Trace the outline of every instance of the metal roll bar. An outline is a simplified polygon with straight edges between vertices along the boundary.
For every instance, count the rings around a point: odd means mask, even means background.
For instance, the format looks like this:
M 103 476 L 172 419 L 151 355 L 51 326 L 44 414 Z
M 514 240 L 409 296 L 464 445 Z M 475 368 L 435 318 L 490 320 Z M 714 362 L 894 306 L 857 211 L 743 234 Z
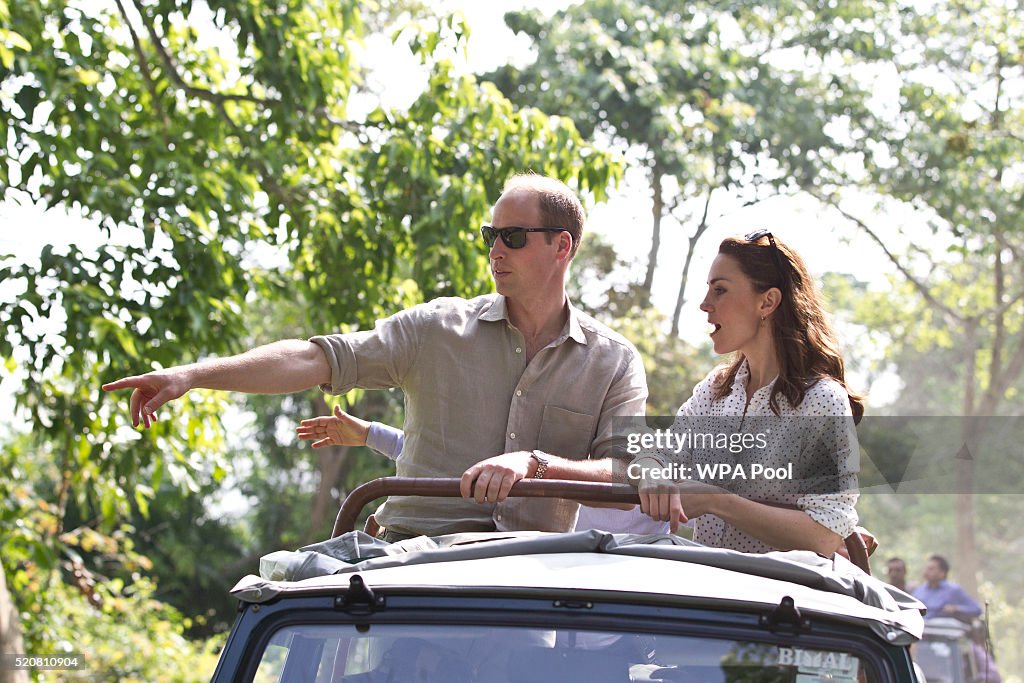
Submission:
M 332 538 L 354 529 L 357 518 L 364 507 L 375 499 L 388 496 L 461 497 L 459 478 L 430 478 L 384 477 L 369 481 L 352 490 L 341 505 L 332 532 Z M 575 481 L 523 479 L 514 484 L 509 492 L 510 497 L 560 498 L 584 501 L 639 504 L 640 500 L 636 489 L 626 484 L 611 484 Z M 845 539 L 846 548 L 851 561 L 865 572 L 870 574 L 867 548 L 863 538 L 855 532 Z

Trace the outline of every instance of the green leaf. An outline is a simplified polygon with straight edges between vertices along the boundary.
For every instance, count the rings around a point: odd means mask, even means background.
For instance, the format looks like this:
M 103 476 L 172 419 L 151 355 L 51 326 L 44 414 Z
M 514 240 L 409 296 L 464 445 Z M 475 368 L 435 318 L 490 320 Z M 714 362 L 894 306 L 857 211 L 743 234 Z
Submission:
M 79 81 L 86 86 L 93 86 L 100 82 L 102 77 L 97 71 L 90 69 L 76 69 L 75 73 Z

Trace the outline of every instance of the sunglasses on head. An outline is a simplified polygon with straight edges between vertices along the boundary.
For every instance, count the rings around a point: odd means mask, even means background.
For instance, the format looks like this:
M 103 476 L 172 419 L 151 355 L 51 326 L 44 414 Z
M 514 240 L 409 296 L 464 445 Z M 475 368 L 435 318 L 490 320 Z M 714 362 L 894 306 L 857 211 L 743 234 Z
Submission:
M 752 243 L 757 243 L 762 237 L 767 237 L 772 252 L 772 256 L 777 268 L 779 276 L 785 281 L 788 275 L 787 271 L 784 267 L 781 254 L 771 232 L 767 229 L 763 228 L 752 232 L 744 236 L 745 240 Z
M 762 228 L 745 235 L 744 240 L 751 242 L 756 242 L 762 238 L 767 237 L 771 246 L 777 249 L 777 245 L 771 232 L 767 229 Z
M 492 247 L 499 236 L 505 246 L 511 249 L 519 249 L 525 247 L 527 240 L 527 233 L 534 232 L 568 232 L 566 228 L 556 227 L 533 228 L 515 227 L 495 228 L 491 226 L 485 225 L 480 228 L 480 233 L 488 248 Z

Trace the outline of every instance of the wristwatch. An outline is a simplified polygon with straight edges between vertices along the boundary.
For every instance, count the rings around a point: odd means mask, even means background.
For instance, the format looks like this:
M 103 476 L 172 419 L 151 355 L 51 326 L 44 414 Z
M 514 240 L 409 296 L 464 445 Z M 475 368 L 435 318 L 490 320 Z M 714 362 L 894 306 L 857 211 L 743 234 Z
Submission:
M 549 461 L 545 453 L 538 450 L 534 450 L 530 453 L 532 458 L 537 461 L 537 468 L 533 476 L 534 479 L 542 479 L 547 471 L 549 465 Z

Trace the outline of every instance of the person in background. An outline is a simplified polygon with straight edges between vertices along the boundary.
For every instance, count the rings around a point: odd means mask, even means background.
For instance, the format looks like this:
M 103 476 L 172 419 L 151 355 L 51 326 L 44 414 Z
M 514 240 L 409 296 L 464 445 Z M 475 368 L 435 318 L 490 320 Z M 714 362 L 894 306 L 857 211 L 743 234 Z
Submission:
M 912 591 L 912 595 L 927 606 L 926 619 L 943 616 L 956 618 L 968 622 L 981 615 L 981 606 L 957 584 L 946 580 L 951 566 L 945 557 L 935 554 L 928 559 L 923 574 L 924 582 Z
M 910 593 L 912 589 L 908 585 L 906 581 L 906 564 L 901 558 L 895 557 L 891 557 L 886 563 L 886 579 L 889 584 L 905 592 Z

